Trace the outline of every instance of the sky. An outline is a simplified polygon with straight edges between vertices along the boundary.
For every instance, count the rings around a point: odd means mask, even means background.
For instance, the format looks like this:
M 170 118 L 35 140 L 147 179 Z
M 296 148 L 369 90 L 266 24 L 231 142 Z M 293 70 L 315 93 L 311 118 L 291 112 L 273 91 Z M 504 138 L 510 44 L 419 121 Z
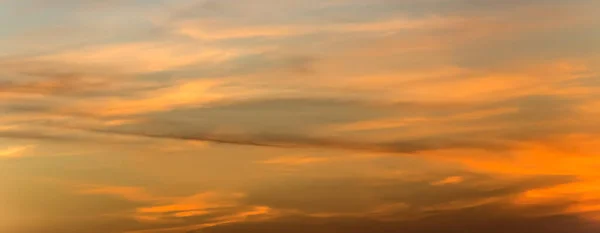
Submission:
M 15 233 L 402 233 L 600 233 L 600 1 L 593 0 L 123 0 L 0 0 L 0 232 Z

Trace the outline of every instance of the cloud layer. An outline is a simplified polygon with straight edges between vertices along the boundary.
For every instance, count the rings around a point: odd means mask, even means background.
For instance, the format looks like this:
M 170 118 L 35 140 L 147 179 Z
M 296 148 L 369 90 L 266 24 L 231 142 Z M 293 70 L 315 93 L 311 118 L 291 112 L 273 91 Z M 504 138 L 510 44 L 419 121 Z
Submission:
M 339 232 L 356 233 L 379 232 L 561 232 L 585 233 L 598 232 L 600 190 L 598 167 L 600 90 L 599 3 L 591 0 L 559 1 L 481 0 L 318 0 L 218 0 L 86 1 L 0 0 L 0 148 L 0 231 L 19 233 L 117 232 L 122 233 Z

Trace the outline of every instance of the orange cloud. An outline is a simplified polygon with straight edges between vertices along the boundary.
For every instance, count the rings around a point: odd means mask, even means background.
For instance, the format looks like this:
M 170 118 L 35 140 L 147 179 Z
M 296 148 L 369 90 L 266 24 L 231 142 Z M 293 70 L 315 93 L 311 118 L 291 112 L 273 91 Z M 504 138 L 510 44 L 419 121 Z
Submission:
M 504 108 L 497 108 L 478 110 L 472 112 L 460 113 L 454 115 L 434 117 L 424 117 L 391 118 L 371 120 L 348 123 L 330 126 L 329 129 L 335 131 L 341 132 L 358 131 L 378 130 L 385 129 L 390 129 L 411 126 L 439 124 L 447 124 L 459 121 L 464 121 L 475 120 L 495 116 L 518 112 L 517 108 L 508 107 Z M 437 128 L 438 131 L 433 133 L 440 133 L 444 132 L 443 126 L 442 128 Z
M 211 21 L 199 21 L 195 20 L 179 22 L 175 24 L 173 31 L 178 34 L 197 39 L 208 40 L 238 39 L 256 37 L 284 37 L 323 32 L 336 33 L 359 33 L 394 32 L 406 29 L 421 29 L 437 27 L 459 23 L 462 19 L 452 18 L 447 18 L 433 17 L 422 19 L 395 19 L 383 21 L 354 23 L 336 24 L 308 25 L 297 25 L 259 26 L 245 26 L 241 27 L 221 25 L 217 22 Z
M 136 213 L 136 219 L 151 219 L 164 220 L 164 218 L 173 217 L 187 217 L 208 214 L 210 209 L 218 208 L 233 207 L 237 206 L 237 199 L 243 197 L 243 194 L 236 193 L 232 194 L 223 194 L 212 192 L 208 192 L 204 193 L 201 193 L 186 197 L 173 198 L 168 204 L 137 208 Z
M 277 157 L 270 159 L 262 161 L 260 162 L 265 164 L 280 165 L 286 165 L 291 166 L 298 165 L 302 165 L 325 162 L 329 160 L 329 158 L 324 157 L 302 156 L 280 156 L 282 157 Z
M 590 14 L 587 5 L 515 1 L 465 5 L 465 1 L 348 1 L 344 0 L 312 1 L 216 1 L 187 2 L 182 12 L 171 12 L 169 1 L 138 1 L 129 8 L 80 12 L 70 8 L 73 1 L 61 1 L 50 13 L 71 26 L 93 28 L 57 36 L 48 35 L 72 30 L 55 29 L 33 13 L 26 20 L 10 19 L 16 26 L 0 29 L 0 33 L 11 38 L 0 43 L 0 138 L 9 140 L 0 151 L 0 159 L 18 158 L 32 154 L 57 154 L 61 157 L 7 160 L 0 164 L 0 200 L 9 192 L 8 211 L 0 210 L 1 219 L 29 218 L 14 229 L 0 229 L 7 232 L 40 232 L 27 228 L 33 224 L 48 232 L 77 231 L 77 225 L 108 227 L 91 230 L 110 232 L 141 229 L 146 232 L 182 232 L 233 223 L 264 220 L 282 216 L 306 216 L 327 219 L 354 218 L 384 220 L 475 208 L 499 203 L 518 207 L 568 203 L 564 209 L 547 213 L 597 217 L 600 212 L 600 160 L 596 157 L 600 142 L 597 127 L 600 103 L 597 99 L 598 56 L 594 54 L 598 14 Z M 495 178 L 563 176 L 572 178 L 571 183 L 542 188 L 503 186 L 496 183 L 478 183 L 471 172 Z M 31 182 L 41 176 L 51 179 L 103 180 L 107 185 L 74 185 L 78 195 Z M 309 101 L 297 109 L 294 101 L 277 101 L 289 97 L 303 100 L 325 98 L 335 103 L 322 106 Z M 111 199 L 119 208 L 94 212 L 85 205 L 102 205 L 101 198 Z M 172 24 L 147 25 L 147 18 L 163 17 Z M 338 156 L 318 156 L 320 150 L 340 150 Z M 245 194 L 222 191 L 189 190 L 195 187 L 215 190 L 239 190 Z M 269 182 L 284 180 L 279 194 Z M 320 185 L 312 185 L 333 177 L 348 178 Z M 279 169 L 310 168 L 292 174 Z M 253 98 L 276 100 L 272 102 L 242 101 Z M 112 225 L 113 218 L 126 222 L 127 226 Z M 358 106 L 354 103 L 385 103 L 377 106 Z M 397 107 L 405 103 L 415 104 L 414 108 Z M 47 203 L 47 195 L 61 203 Z M 294 189 L 299 179 L 308 181 Z M 221 144 L 206 148 L 208 141 Z M 15 3 L 18 7 L 39 5 Z M 152 187 L 137 187 L 140 181 Z M 368 185 L 352 186 L 366 180 Z M 241 148 L 236 145 L 263 146 Z M 153 3 L 147 8 L 136 5 Z M 202 108 L 211 108 L 204 116 Z
M 4 149 L 0 149 L 0 158 L 15 158 L 23 156 L 25 156 L 26 151 L 32 148 L 34 146 L 30 145 L 26 145 L 28 146 L 17 146 L 9 147 Z
M 86 185 L 79 185 L 78 193 L 84 195 L 107 195 L 122 198 L 131 201 L 145 203 L 146 206 L 135 209 L 134 213 L 131 217 L 142 222 L 167 222 L 171 221 L 175 218 L 183 218 L 208 214 L 217 209 L 238 207 L 238 199 L 245 196 L 240 193 L 229 193 L 207 192 L 199 193 L 189 196 L 165 196 L 155 195 L 140 187 L 116 186 Z
M 79 191 L 79 193 L 89 195 L 109 195 L 118 197 L 123 198 L 127 200 L 138 202 L 152 202 L 168 200 L 170 198 L 159 197 L 152 195 L 148 193 L 143 189 L 139 187 L 107 186 L 100 186 L 92 185 L 91 187 L 85 188 Z M 84 186 L 89 186 L 88 184 Z
M 226 49 L 204 46 L 200 48 L 192 44 L 149 42 L 140 42 L 136 43 L 119 44 L 99 46 L 95 46 L 38 57 L 34 59 L 41 62 L 58 62 L 64 64 L 73 64 L 81 66 L 99 69 L 110 69 L 123 72 L 154 72 L 168 70 L 179 67 L 196 63 L 213 64 L 225 61 L 238 56 L 245 52 L 234 49 Z
M 464 178 L 460 176 L 452 176 L 435 182 L 430 183 L 432 184 L 430 185 L 438 186 L 454 184 L 456 184 L 460 183 L 464 181 Z
M 570 183 L 549 187 L 528 190 L 516 197 L 513 202 L 518 205 L 526 205 L 565 202 L 571 203 L 562 213 L 575 213 L 587 216 L 588 214 L 600 211 L 597 202 L 600 197 L 600 185 L 597 181 L 599 175 L 600 162 L 593 153 L 600 144 L 600 139 L 594 135 L 569 135 L 539 142 L 523 142 L 517 145 L 509 152 L 505 152 L 501 155 L 494 152 L 457 150 L 453 151 L 438 151 L 421 153 L 425 156 L 433 156 L 433 160 L 439 162 L 444 160 L 477 172 L 492 174 L 501 177 L 538 176 L 548 175 L 553 176 L 571 176 L 577 179 Z M 598 215 L 589 215 L 596 218 Z
M 200 106 L 222 100 L 239 98 L 241 99 L 262 94 L 261 90 L 233 85 L 230 81 L 217 79 L 199 79 L 201 80 L 183 81 L 175 83 L 168 87 L 148 91 L 141 93 L 137 96 L 132 98 L 120 98 L 116 97 L 82 101 L 82 102 L 73 104 L 73 106 L 65 107 L 63 111 L 72 111 L 83 112 L 94 115 L 105 116 L 122 116 L 140 114 L 159 111 L 163 111 L 190 106 Z
M 221 217 L 214 219 L 217 221 L 216 222 L 204 225 L 207 226 L 212 226 L 229 223 L 236 222 L 244 221 L 250 217 L 257 216 L 266 215 L 270 213 L 271 213 L 272 209 L 267 206 L 256 206 L 251 209 L 246 211 L 235 213 L 231 215 Z
M 182 226 L 161 228 L 157 228 L 146 230 L 127 231 L 127 233 L 170 233 L 185 232 L 194 230 L 200 230 L 205 228 L 212 227 L 220 225 L 247 221 L 251 218 L 257 218 L 261 220 L 272 218 L 271 213 L 272 212 L 271 208 L 264 206 L 256 206 L 245 208 L 237 212 L 227 215 L 210 219 L 206 223 L 196 224 L 191 224 Z M 191 213 L 190 211 L 185 213 Z M 202 211 L 197 213 L 203 213 Z

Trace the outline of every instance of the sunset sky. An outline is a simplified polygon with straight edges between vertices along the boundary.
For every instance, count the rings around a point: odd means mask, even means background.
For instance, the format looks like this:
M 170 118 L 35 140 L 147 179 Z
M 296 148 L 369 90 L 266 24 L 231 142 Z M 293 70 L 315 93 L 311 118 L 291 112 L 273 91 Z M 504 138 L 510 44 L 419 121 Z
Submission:
M 0 0 L 0 233 L 548 233 L 600 233 L 600 1 L 592 0 L 43 0 Z

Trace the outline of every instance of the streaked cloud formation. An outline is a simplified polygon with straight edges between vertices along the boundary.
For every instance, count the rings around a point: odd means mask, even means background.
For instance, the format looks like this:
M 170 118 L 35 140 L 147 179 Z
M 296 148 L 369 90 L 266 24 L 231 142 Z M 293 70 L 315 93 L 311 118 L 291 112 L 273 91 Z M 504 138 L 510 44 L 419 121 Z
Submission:
M 469 232 L 588 233 L 600 231 L 599 181 L 600 105 L 600 3 L 590 0 L 561 1 L 557 0 L 318 0 L 154 0 L 148 1 L 0 0 L 0 176 L 0 231 L 15 233 L 130 233 L 337 232 L 356 233 L 379 232 Z

